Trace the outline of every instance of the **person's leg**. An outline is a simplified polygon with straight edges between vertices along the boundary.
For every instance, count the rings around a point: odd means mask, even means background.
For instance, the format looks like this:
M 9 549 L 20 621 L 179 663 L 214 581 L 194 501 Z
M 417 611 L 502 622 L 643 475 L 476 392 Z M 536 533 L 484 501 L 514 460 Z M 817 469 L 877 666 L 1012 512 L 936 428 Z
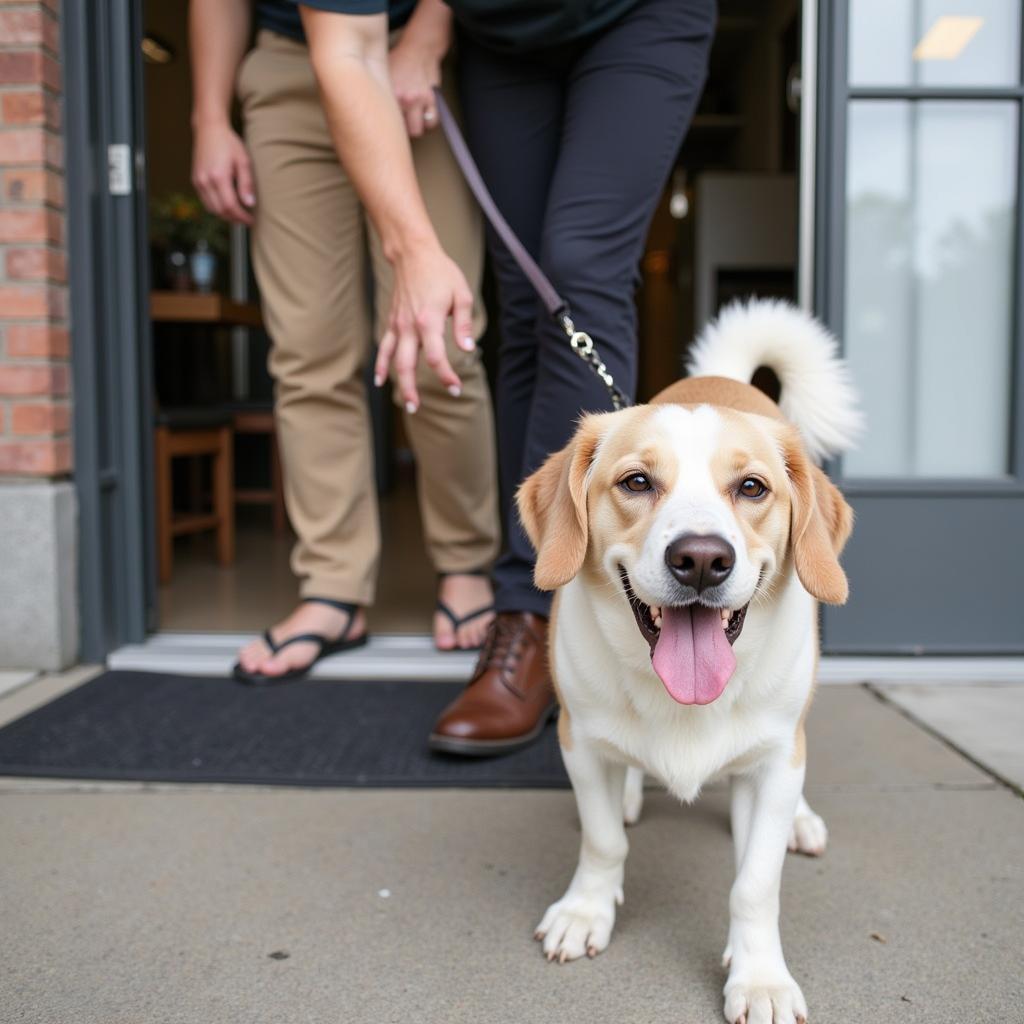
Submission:
M 554 64 L 494 53 L 464 36 L 459 39 L 460 89 L 468 142 L 496 204 L 525 247 L 536 258 L 540 257 L 545 209 L 558 157 L 564 102 L 564 73 Z M 498 286 L 501 318 L 501 341 L 496 390 L 502 516 L 506 531 L 516 520 L 514 493 L 521 482 L 525 440 L 536 380 L 538 344 L 536 328 L 540 303 L 531 285 L 495 233 L 488 226 L 488 249 Z M 547 615 L 547 602 L 516 603 L 524 579 L 529 588 L 532 566 L 523 567 L 519 558 L 511 556 L 507 544 L 494 568 L 498 611 L 534 611 Z
M 447 333 L 447 357 L 462 381 L 462 394 L 454 399 L 422 359 L 416 374 L 421 403 L 416 414 L 405 414 L 405 427 L 417 459 L 417 488 L 426 544 L 431 561 L 440 576 L 438 599 L 459 619 L 492 605 L 492 593 L 488 573 L 496 555 L 499 538 L 495 439 L 489 387 L 479 352 L 467 353 L 455 345 L 450 326 Z M 443 248 L 462 270 L 474 294 L 474 339 L 482 337 L 487 319 L 481 294 L 484 239 L 480 213 L 439 128 L 411 141 L 413 157 L 422 194 Z M 442 649 L 479 647 L 494 613 L 476 615 L 456 630 L 448 617 L 438 612 L 434 621 L 435 642 Z M 393 276 L 375 232 L 371 232 L 379 336 L 381 319 L 390 307 Z M 396 388 L 395 403 L 402 405 Z
M 544 208 L 557 153 L 562 99 L 561 71 L 535 63 L 494 54 L 462 38 L 459 49 L 462 95 L 468 140 L 493 195 L 514 230 L 534 253 L 539 252 Z M 529 743 L 540 735 L 553 707 L 554 700 L 547 660 L 547 619 L 507 606 L 500 609 L 488 635 L 473 675 L 463 693 L 441 713 L 428 740 L 432 749 L 453 753 L 479 755 L 504 752 Z M 496 237 L 489 232 L 489 249 L 499 288 L 501 308 L 501 346 L 496 397 L 501 488 L 506 521 L 512 517 L 511 506 L 522 463 L 522 442 L 535 381 L 537 297 Z M 495 565 L 495 586 L 502 589 L 504 556 Z
M 715 17 L 713 0 L 641 0 L 637 7 L 586 46 L 569 69 L 560 148 L 545 210 L 540 264 L 572 310 L 577 328 L 589 332 L 616 383 L 629 396 L 635 389 L 637 331 L 635 297 L 641 259 L 650 221 L 699 99 L 704 82 Z M 605 386 L 571 349 L 565 333 L 543 314 L 533 328 L 538 347 L 538 368 L 527 425 L 519 480 L 525 478 L 568 441 L 582 411 L 607 411 L 613 407 Z M 534 553 L 517 517 L 512 517 L 497 600 L 498 609 L 511 607 L 546 614 L 550 595 L 538 593 L 532 584 Z
M 252 253 L 267 327 L 273 341 L 269 367 L 276 382 L 276 415 L 289 515 L 299 537 L 291 561 L 304 597 L 321 597 L 363 606 L 373 601 L 379 546 L 379 530 L 372 467 L 369 424 L 362 375 L 369 339 L 364 267 L 365 245 L 361 211 L 355 193 L 338 164 L 319 103 L 314 77 L 305 46 L 265 34 L 244 67 L 240 83 L 247 142 L 253 161 L 258 195 Z M 276 642 L 307 631 L 335 636 L 348 625 L 349 636 L 363 631 L 362 615 L 349 625 L 345 612 L 320 604 L 305 604 L 271 631 Z M 295 644 L 273 658 L 265 642 L 257 641 L 242 652 L 243 669 L 272 675 L 309 662 L 316 652 L 312 644 Z

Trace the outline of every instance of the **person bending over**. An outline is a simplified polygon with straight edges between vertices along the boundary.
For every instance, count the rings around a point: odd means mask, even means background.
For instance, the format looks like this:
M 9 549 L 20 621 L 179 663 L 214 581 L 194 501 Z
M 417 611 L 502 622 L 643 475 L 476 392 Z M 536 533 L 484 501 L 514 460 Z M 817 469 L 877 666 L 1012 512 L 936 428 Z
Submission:
M 284 0 L 231 0 L 202 0 L 189 10 L 193 76 L 193 180 L 205 205 L 214 213 L 251 227 L 253 262 L 272 345 L 270 360 L 288 511 L 297 536 L 291 563 L 302 587 L 299 607 L 240 652 L 236 676 L 257 684 L 299 677 L 321 656 L 366 641 L 365 607 L 373 603 L 381 544 L 364 373 L 372 333 L 366 281 L 368 234 L 380 334 L 393 324 L 402 349 L 390 365 L 418 466 L 418 494 L 427 547 L 440 579 L 434 638 L 441 649 L 478 647 L 493 616 L 488 571 L 496 553 L 498 529 L 492 414 L 486 379 L 475 345 L 486 324 L 479 292 L 484 239 L 478 210 L 433 119 L 432 86 L 452 77 L 446 55 L 451 35 L 451 15 L 440 3 L 397 3 L 371 19 L 377 30 L 373 54 L 366 53 L 369 88 L 346 90 L 343 101 L 378 131 L 384 122 L 404 160 L 404 175 L 388 185 L 406 194 L 401 211 L 391 208 L 391 219 L 367 215 L 358 172 L 344 170 L 335 151 L 298 9 Z M 374 179 L 394 177 L 385 148 L 375 141 L 363 154 Z M 236 90 L 242 111 L 245 141 L 231 127 L 230 107 Z M 432 368 L 416 362 L 410 330 L 426 348 Z M 246 53 L 255 12 L 256 44 Z M 458 335 L 444 324 L 453 312 Z

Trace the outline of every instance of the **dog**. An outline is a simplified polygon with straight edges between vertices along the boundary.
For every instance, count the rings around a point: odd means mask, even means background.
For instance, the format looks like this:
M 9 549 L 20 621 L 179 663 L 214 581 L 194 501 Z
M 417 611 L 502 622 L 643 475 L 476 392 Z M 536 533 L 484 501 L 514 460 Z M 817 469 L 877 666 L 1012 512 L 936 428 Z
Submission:
M 805 720 L 814 691 L 818 652 L 817 603 L 844 604 L 849 587 L 838 557 L 852 529 L 852 511 L 817 461 L 851 448 L 862 425 L 854 390 L 833 337 L 808 315 L 783 302 L 752 301 L 727 308 L 693 345 L 688 377 L 667 388 L 648 405 L 582 417 L 572 441 L 523 482 L 516 496 L 521 520 L 536 550 L 535 586 L 555 593 L 550 624 L 550 663 L 560 706 L 558 737 L 578 805 L 583 835 L 577 869 L 564 896 L 549 907 L 535 932 L 548 959 L 562 962 L 601 953 L 608 945 L 622 892 L 628 844 L 624 826 L 639 817 L 644 771 L 689 803 L 712 778 L 729 777 L 736 875 L 730 896 L 723 1011 L 729 1024 L 793 1024 L 807 1020 L 806 1002 L 784 959 L 778 928 L 780 881 L 786 847 L 816 856 L 825 850 L 827 828 L 804 800 Z M 759 366 L 773 370 L 782 388 L 778 404 L 749 383 Z

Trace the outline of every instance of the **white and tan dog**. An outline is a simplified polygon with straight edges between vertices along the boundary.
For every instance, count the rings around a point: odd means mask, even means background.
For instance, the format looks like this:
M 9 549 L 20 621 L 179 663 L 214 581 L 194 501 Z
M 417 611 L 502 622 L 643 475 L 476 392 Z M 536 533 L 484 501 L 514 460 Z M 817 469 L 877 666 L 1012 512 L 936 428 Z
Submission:
M 550 661 L 560 698 L 559 738 L 582 820 L 579 865 L 564 896 L 548 908 L 536 932 L 548 957 L 563 962 L 606 949 L 622 894 L 628 844 L 623 824 L 638 817 L 646 771 L 682 800 L 692 802 L 709 779 L 729 776 L 736 873 L 730 899 L 725 1016 L 729 1022 L 792 1024 L 806 1019 L 805 999 L 786 966 L 778 929 L 780 878 L 787 846 L 810 854 L 823 853 L 827 830 L 802 797 L 805 754 L 804 723 L 814 687 L 817 658 L 817 601 L 840 605 L 847 598 L 847 581 L 837 559 L 852 526 L 852 511 L 814 461 L 849 447 L 860 426 L 854 396 L 831 336 L 808 316 L 783 303 L 755 302 L 728 308 L 695 345 L 688 378 L 667 389 L 649 405 L 583 418 L 574 439 L 521 485 L 519 512 L 537 551 L 536 586 L 557 592 L 551 623 Z M 758 366 L 771 367 L 782 385 L 779 406 L 748 383 Z

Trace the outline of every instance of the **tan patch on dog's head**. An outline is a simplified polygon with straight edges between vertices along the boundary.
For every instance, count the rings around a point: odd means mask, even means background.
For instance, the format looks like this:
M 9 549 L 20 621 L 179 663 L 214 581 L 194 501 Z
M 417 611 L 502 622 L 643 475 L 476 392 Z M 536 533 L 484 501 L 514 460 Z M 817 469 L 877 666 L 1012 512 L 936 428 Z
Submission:
M 589 539 L 589 526 L 587 510 L 586 479 L 602 433 L 601 416 L 588 416 L 582 420 L 575 435 L 566 447 L 554 454 L 520 486 L 516 496 L 520 518 L 537 555 L 534 573 L 535 584 L 540 590 L 552 590 L 567 583 L 579 572 L 585 558 Z
M 613 484 L 633 471 L 649 475 L 663 489 L 670 489 L 675 479 L 674 461 L 664 445 L 645 435 L 644 426 L 652 414 L 650 408 L 641 406 L 621 412 L 584 417 L 574 438 L 522 484 L 516 496 L 521 520 L 538 555 L 533 578 L 538 589 L 553 590 L 572 580 L 583 568 L 589 544 L 601 551 L 611 536 L 642 544 L 649 517 L 644 513 L 658 497 L 644 503 L 630 502 Z

